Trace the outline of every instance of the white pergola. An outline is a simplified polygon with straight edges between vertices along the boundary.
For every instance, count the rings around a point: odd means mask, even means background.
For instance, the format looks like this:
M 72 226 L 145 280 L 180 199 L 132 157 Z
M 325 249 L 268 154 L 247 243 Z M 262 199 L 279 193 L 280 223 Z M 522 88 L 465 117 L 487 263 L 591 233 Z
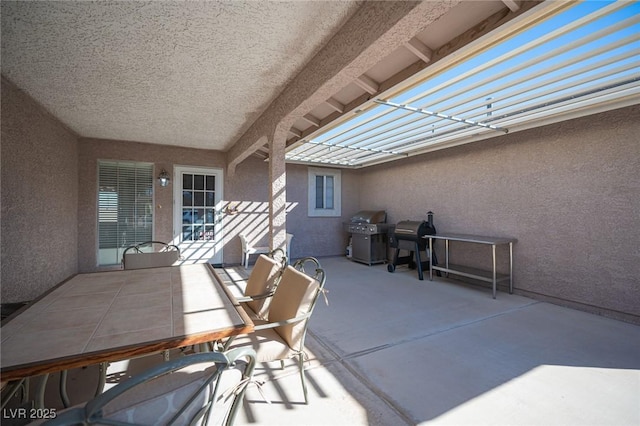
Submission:
M 536 16 L 504 26 L 488 37 L 466 47 L 463 52 L 448 57 L 383 93 L 376 94 L 360 108 L 290 146 L 286 155 L 287 161 L 357 168 L 480 140 L 507 133 L 639 103 L 640 93 L 640 3 L 621 1 L 612 3 L 596 2 L 583 2 L 556 9 L 544 16 Z

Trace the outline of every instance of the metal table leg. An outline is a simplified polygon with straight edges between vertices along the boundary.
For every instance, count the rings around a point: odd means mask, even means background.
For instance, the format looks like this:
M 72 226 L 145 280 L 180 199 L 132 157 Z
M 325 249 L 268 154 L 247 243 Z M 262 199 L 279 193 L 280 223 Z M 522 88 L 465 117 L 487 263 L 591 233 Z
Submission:
M 449 268 L 449 240 L 447 239 L 445 239 L 445 266 L 448 271 Z M 447 271 L 445 276 L 448 278 L 449 276 L 449 271 L 448 273 Z
M 492 245 L 492 277 L 493 295 L 494 300 L 496 297 L 497 280 L 496 267 L 496 244 Z
M 510 290 L 510 294 L 513 294 L 513 243 L 509 243 L 509 250 L 510 252 L 509 257 L 510 255 L 509 262 L 509 273 L 510 277 L 509 280 Z
M 433 270 L 432 268 L 433 264 L 432 260 L 433 246 L 433 240 L 430 236 L 429 239 L 429 278 L 432 282 L 433 278 Z

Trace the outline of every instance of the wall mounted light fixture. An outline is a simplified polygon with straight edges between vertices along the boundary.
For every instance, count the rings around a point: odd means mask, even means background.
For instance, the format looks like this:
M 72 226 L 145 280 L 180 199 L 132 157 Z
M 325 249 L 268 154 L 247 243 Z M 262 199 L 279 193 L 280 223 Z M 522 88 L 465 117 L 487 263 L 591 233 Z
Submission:
M 162 169 L 162 170 L 158 177 L 158 180 L 160 184 L 160 186 L 165 187 L 169 185 L 171 179 L 168 173 L 165 169 Z

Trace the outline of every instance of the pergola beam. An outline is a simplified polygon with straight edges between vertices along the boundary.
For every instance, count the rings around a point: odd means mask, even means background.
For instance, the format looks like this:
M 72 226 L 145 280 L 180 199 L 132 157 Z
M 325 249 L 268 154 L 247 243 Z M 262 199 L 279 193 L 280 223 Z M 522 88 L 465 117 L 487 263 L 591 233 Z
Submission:
M 343 113 L 345 109 L 345 105 L 333 98 L 329 98 L 326 102 L 329 106 L 337 112 L 339 113 Z
M 418 39 L 414 37 L 406 44 L 405 43 L 405 47 L 416 56 L 426 63 L 430 62 L 433 54 L 432 50 Z
M 520 8 L 520 2 L 515 0 L 502 0 L 503 3 L 513 12 L 517 12 Z
M 378 93 L 380 85 L 371 78 L 364 74 L 354 80 L 357 85 L 368 93 L 372 95 Z

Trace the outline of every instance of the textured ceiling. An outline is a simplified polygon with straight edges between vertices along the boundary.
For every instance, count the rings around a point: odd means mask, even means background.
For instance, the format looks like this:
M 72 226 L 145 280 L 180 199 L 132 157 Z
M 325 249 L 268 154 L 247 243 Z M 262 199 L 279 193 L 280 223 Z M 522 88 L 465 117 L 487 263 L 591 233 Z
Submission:
M 101 1 L 97 2 L 61 1 L 11 2 L 3 0 L 1 4 L 2 24 L 2 74 L 30 95 L 80 136 L 226 150 L 267 107 L 273 99 L 358 8 L 361 3 L 353 1 L 165 1 L 143 2 Z

